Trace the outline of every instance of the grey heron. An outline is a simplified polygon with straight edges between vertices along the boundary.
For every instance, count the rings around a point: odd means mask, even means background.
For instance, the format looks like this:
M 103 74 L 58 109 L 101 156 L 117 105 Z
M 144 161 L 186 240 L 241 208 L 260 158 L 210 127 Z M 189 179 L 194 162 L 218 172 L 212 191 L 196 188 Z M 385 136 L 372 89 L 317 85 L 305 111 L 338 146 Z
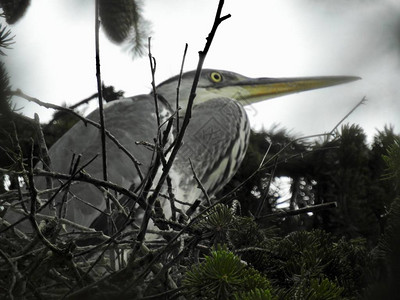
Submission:
M 191 119 L 184 137 L 184 142 L 170 170 L 171 184 L 176 199 L 190 203 L 203 196 L 193 176 L 193 171 L 189 163 L 190 158 L 198 178 L 210 196 L 214 195 L 231 179 L 238 169 L 244 157 L 248 144 L 250 132 L 249 120 L 243 106 L 271 98 L 298 92 L 326 87 L 354 81 L 360 78 L 349 76 L 336 76 L 274 79 L 270 78 L 249 78 L 233 72 L 220 70 L 204 69 L 199 80 Z M 153 151 L 139 142 L 153 143 L 158 131 L 157 119 L 153 93 L 114 101 L 105 106 L 105 126 L 118 140 L 141 164 L 144 175 L 148 172 L 152 159 Z M 53 171 L 68 174 L 72 154 L 81 154 L 83 162 L 89 160 L 100 152 L 100 129 L 79 122 L 59 139 L 49 150 Z M 89 227 L 99 217 L 106 207 L 103 193 L 95 185 L 84 182 L 75 182 L 70 186 L 65 205 L 66 218 L 78 224 Z M 174 115 L 178 81 L 182 79 L 179 90 L 180 105 L 183 109 L 180 115 L 184 113 L 195 72 L 191 71 L 167 80 L 157 86 L 157 101 L 161 125 Z M 141 179 L 131 159 L 112 142 L 107 139 L 108 165 L 108 180 L 125 188 L 140 185 Z M 95 178 L 102 178 L 102 159 L 98 157 L 85 168 L 85 172 Z M 168 201 L 164 199 L 163 206 L 167 219 L 172 214 Z M 98 120 L 98 110 L 89 114 L 88 119 Z M 170 143 L 176 135 L 176 122 L 169 137 Z M 41 188 L 45 187 L 44 180 L 39 178 L 36 183 Z M 56 200 L 61 204 L 61 199 Z

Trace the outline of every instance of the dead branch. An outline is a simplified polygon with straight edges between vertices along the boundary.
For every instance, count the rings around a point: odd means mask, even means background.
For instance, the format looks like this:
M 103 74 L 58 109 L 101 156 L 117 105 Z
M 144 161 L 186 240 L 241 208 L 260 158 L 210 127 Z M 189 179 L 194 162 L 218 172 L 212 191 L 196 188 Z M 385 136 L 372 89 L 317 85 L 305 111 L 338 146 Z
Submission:
M 356 109 L 367 101 L 367 99 L 365 95 L 347 114 L 338 122 L 330 132 L 330 136 L 332 136 L 335 131 L 345 119 L 349 117 Z
M 176 139 L 175 145 L 168 160 L 167 164 L 164 168 L 161 176 L 153 193 L 148 200 L 148 205 L 143 218 L 141 226 L 141 231 L 137 237 L 137 243 L 134 248 L 134 252 L 142 245 L 145 235 L 151 214 L 152 207 L 164 183 L 182 143 L 185 132 L 189 124 L 191 117 L 191 113 L 195 97 L 196 97 L 196 91 L 202 68 L 203 65 L 214 36 L 219 25 L 231 15 L 228 15 L 221 17 L 222 8 L 224 4 L 224 0 L 220 0 L 214 22 L 213 26 L 206 40 L 207 40 L 204 50 L 199 52 L 199 59 L 187 106 L 185 116 L 179 134 Z M 137 280 L 143 279 L 148 270 L 146 267 L 146 272 L 144 272 L 139 276 Z
M 281 218 L 307 213 L 313 213 L 319 211 L 334 208 L 338 207 L 337 206 L 337 202 L 328 202 L 330 203 L 325 203 L 306 207 L 294 210 L 284 211 L 274 213 L 258 217 L 256 217 L 256 220 L 272 218 Z
M 176 106 L 176 111 L 177 115 L 176 120 L 177 120 L 176 125 L 176 129 L 178 136 L 179 134 L 180 128 L 179 117 L 179 113 L 180 107 L 179 103 L 180 87 L 182 78 L 183 70 L 187 52 L 188 46 L 188 45 L 186 42 L 182 60 L 179 76 L 177 87 Z
M 202 192 L 209 206 L 211 205 L 211 201 L 209 196 L 207 192 L 197 175 L 192 162 L 190 158 L 189 159 L 189 160 L 192 172 L 193 172 L 193 177 L 196 181 L 198 185 L 198 187 Z
M 39 115 L 35 113 L 34 118 L 35 124 L 36 124 L 35 128 L 36 130 L 37 140 L 39 147 L 39 151 L 40 155 L 43 160 L 43 166 L 44 170 L 49 171 L 51 170 L 51 166 L 52 166 L 50 157 L 48 151 L 48 150 L 40 123 Z M 47 189 L 51 189 L 52 187 L 52 182 L 51 178 L 46 178 Z

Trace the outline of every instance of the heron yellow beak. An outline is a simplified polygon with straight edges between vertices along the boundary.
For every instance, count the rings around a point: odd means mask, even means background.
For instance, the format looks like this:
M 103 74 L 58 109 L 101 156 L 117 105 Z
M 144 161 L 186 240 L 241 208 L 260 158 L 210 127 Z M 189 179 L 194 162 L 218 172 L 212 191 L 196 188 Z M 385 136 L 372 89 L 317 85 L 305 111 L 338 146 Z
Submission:
M 269 99 L 294 93 L 327 87 L 346 83 L 361 79 L 360 77 L 348 76 L 323 76 L 321 77 L 287 78 L 257 78 L 253 79 L 249 78 L 244 79 L 237 82 L 232 85 L 228 85 L 219 89 L 219 92 L 244 103 L 242 104 L 250 104 Z

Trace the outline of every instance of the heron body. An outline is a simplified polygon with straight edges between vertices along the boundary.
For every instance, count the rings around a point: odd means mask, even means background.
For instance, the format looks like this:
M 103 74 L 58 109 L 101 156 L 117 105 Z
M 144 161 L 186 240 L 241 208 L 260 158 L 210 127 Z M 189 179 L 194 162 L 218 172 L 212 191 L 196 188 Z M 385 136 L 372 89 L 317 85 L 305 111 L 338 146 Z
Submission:
M 193 177 L 193 172 L 190 165 L 189 158 L 193 163 L 195 171 L 210 195 L 214 194 L 224 186 L 236 172 L 245 154 L 247 148 L 250 130 L 249 121 L 243 107 L 239 103 L 228 98 L 219 98 L 211 100 L 204 105 L 194 108 L 191 122 L 188 128 L 184 142 L 175 160 L 170 173 L 174 195 L 179 200 L 191 203 L 202 196 Z M 145 171 L 149 169 L 153 154 L 153 150 L 134 143 L 142 141 L 152 143 L 157 134 L 157 121 L 154 113 L 146 114 L 140 113 L 134 118 L 120 118 L 124 115 L 134 115 L 144 111 L 155 112 L 153 95 L 142 95 L 112 102 L 105 108 L 105 121 L 107 128 L 141 164 L 140 168 Z M 57 142 L 53 146 L 49 151 L 54 172 L 68 173 L 72 155 L 82 153 L 82 164 L 99 154 L 100 133 L 97 128 L 78 123 Z M 100 215 L 91 207 L 83 202 L 90 198 L 90 204 L 102 211 L 106 208 L 103 193 L 92 184 L 82 182 L 71 185 L 69 207 L 66 218 L 85 226 L 90 226 L 95 216 Z M 137 187 L 140 183 L 140 177 L 131 159 L 111 141 L 107 140 L 108 180 L 129 189 L 133 185 Z M 85 168 L 85 172 L 96 178 L 102 178 L 101 156 L 94 161 Z M 158 106 L 162 117 L 161 122 L 165 121 L 171 114 L 170 108 L 161 102 Z M 98 110 L 87 116 L 94 121 L 98 121 Z M 169 209 L 163 209 L 169 218 Z M 44 180 L 39 181 L 40 186 L 44 186 Z M 170 141 L 176 135 L 172 131 Z M 164 206 L 168 206 L 168 201 L 165 201 Z
M 243 106 L 252 103 L 287 94 L 345 83 L 359 78 L 344 76 L 274 79 L 268 78 L 252 79 L 233 72 L 207 69 L 202 71 L 198 85 L 191 119 L 185 134 L 183 143 L 169 173 L 172 188 L 176 199 L 190 203 L 204 196 L 194 178 L 189 158 L 200 181 L 210 197 L 218 192 L 233 176 L 239 168 L 247 149 L 250 133 L 249 121 Z M 153 155 L 153 151 L 139 142 L 153 143 L 158 131 L 154 94 L 148 94 L 114 101 L 105 106 L 105 126 L 118 140 L 141 164 L 141 169 L 145 175 L 150 171 Z M 100 131 L 95 127 L 78 123 L 53 145 L 49 152 L 54 172 L 69 173 L 72 154 L 82 154 L 82 164 L 100 153 Z M 90 226 L 99 217 L 106 207 L 103 193 L 94 185 L 83 182 L 71 184 L 66 203 L 66 218 L 81 225 Z M 111 141 L 107 138 L 108 180 L 124 187 L 140 186 L 141 179 L 131 159 Z M 175 112 L 179 75 L 157 85 L 158 105 L 160 124 L 164 124 Z M 194 75 L 193 71 L 182 74 L 179 92 L 179 105 L 183 108 L 179 115 L 184 115 Z M 102 163 L 99 157 L 85 168 L 85 172 L 96 178 L 102 178 Z M 175 122 L 168 138 L 170 144 L 177 135 L 177 122 Z M 164 199 L 162 205 L 168 219 L 171 215 L 169 201 Z M 89 114 L 88 119 L 98 121 L 98 110 Z M 44 179 L 40 179 L 36 181 L 39 187 L 45 187 Z M 158 172 L 162 172 L 162 166 Z

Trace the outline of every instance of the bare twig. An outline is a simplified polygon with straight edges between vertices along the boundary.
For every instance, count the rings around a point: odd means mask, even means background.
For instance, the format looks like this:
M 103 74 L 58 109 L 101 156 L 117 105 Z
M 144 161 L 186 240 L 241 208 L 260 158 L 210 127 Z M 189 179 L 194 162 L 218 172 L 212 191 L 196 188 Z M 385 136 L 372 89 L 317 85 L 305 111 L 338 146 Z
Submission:
M 152 277 L 152 283 L 153 281 L 155 285 L 159 280 L 160 282 L 160 278 L 165 277 L 165 276 L 170 268 L 174 265 L 178 263 L 189 250 L 190 252 L 191 247 L 193 247 L 193 245 L 197 244 L 198 240 L 196 237 L 190 240 L 185 246 L 186 247 L 181 247 L 180 252 L 164 265 L 154 277 L 153 279 Z M 173 291 L 176 291 L 175 288 Z M 149 289 L 150 285 L 148 285 Z M 172 291 L 168 291 L 171 292 L 173 292 Z
M 153 193 L 148 200 L 148 204 L 142 222 L 140 231 L 137 237 L 137 243 L 134 248 L 134 252 L 136 250 L 142 245 L 148 225 L 154 203 L 166 179 L 182 143 L 185 132 L 190 122 L 192 109 L 201 72 L 205 59 L 212 42 L 214 36 L 219 25 L 231 15 L 228 15 L 221 17 L 221 14 L 224 1 L 220 0 L 219 3 L 213 26 L 206 40 L 207 40 L 204 50 L 199 52 L 199 59 L 190 94 L 185 115 L 180 132 L 176 139 L 174 148 L 173 148 L 167 164 L 163 169 L 163 172 L 157 184 Z
M 81 231 L 80 234 L 83 232 L 87 232 L 95 234 L 104 235 L 99 232 L 94 230 L 94 229 L 75 223 L 67 219 L 63 219 L 61 218 L 57 220 L 62 224 L 68 225 L 69 226 L 77 230 Z M 6 208 L 10 208 L 11 209 L 15 212 L 25 216 L 29 218 L 29 213 L 26 212 L 20 209 L 17 209 L 8 204 L 3 204 Z M 37 218 L 50 221 L 54 219 L 54 217 L 52 216 L 47 215 L 38 213 L 35 214 Z M 15 224 L 11 224 L 0 218 L 1 221 L 7 223 L 3 223 L 8 227 L 12 227 Z M 18 235 L 25 237 L 24 236 L 26 235 L 18 230 Z M 2 229 L 1 234 L 3 231 L 7 231 Z
M 102 157 L 103 169 L 103 181 L 107 181 L 108 177 L 107 172 L 107 156 L 105 138 L 105 126 L 104 113 L 102 93 L 100 62 L 99 32 L 100 25 L 99 12 L 99 0 L 96 0 L 95 9 L 95 40 L 96 62 L 96 69 L 97 89 L 98 93 L 99 115 L 100 124 L 101 138 Z
M 155 80 L 156 64 L 156 59 L 152 56 L 151 51 L 151 37 L 149 37 L 148 40 L 148 55 L 150 64 L 150 68 L 152 77 L 152 81 L 151 83 L 153 92 L 155 108 L 156 112 L 157 126 L 159 129 L 160 125 L 160 119 L 158 103 L 158 98 Z M 159 139 L 159 137 L 156 138 Z
M 332 136 L 335 131 L 345 119 L 353 113 L 356 109 L 367 101 L 367 99 L 365 95 L 348 113 L 344 116 L 330 132 L 329 135 Z
M 185 214 L 185 218 L 186 216 L 187 218 L 193 215 L 198 208 L 200 206 L 201 202 L 200 200 L 195 200 L 187 210 Z M 210 204 L 211 206 L 211 203 Z
M 13 263 L 6 253 L 1 249 L 0 250 L 0 255 L 10 266 L 11 272 L 11 282 L 9 287 L 8 288 L 8 296 L 10 300 L 12 300 L 14 299 L 13 292 L 15 286 L 17 282 L 18 279 L 19 281 L 22 277 L 22 276 L 18 270 L 18 269 L 17 265 Z
M 81 181 L 93 184 L 93 185 L 100 186 L 111 189 L 117 192 L 127 196 L 133 200 L 138 202 L 140 206 L 144 208 L 146 207 L 146 203 L 140 200 L 138 196 L 134 193 L 125 188 L 122 187 L 109 181 L 105 181 L 91 177 L 89 174 L 81 172 L 82 168 L 80 168 L 75 174 L 73 181 Z M 54 178 L 67 180 L 71 179 L 71 175 L 54 172 L 48 172 L 37 168 L 33 171 L 35 176 L 50 176 Z
M 180 287 L 160 293 L 154 295 L 148 296 L 143 297 L 142 300 L 149 300 L 166 299 L 180 299 L 178 298 L 177 298 L 180 294 L 179 295 L 180 291 L 185 287 Z M 171 298 L 166 298 L 166 297 L 170 297 Z
M 172 221 L 176 221 L 176 217 L 177 209 L 175 203 L 175 196 L 173 192 L 172 185 L 172 181 L 170 176 L 168 176 L 166 180 L 167 180 L 168 192 L 168 196 L 169 194 L 168 200 L 170 201 L 171 211 L 171 217 Z
M 151 72 L 152 74 L 152 84 L 155 108 L 156 117 L 157 121 L 157 135 L 154 142 L 154 146 L 150 145 L 153 150 L 150 167 L 148 172 L 145 178 L 141 183 L 137 190 L 139 190 L 139 196 L 142 200 L 147 199 L 150 190 L 153 185 L 154 180 L 158 172 L 161 163 L 165 169 L 165 160 L 164 148 L 168 142 L 168 138 L 172 128 L 173 122 L 173 115 L 166 120 L 161 123 L 159 112 L 159 97 L 157 93 L 155 81 L 156 63 L 155 59 L 151 53 L 151 39 L 149 38 L 148 56 L 149 56 Z M 153 211 L 153 206 L 154 202 L 149 205 L 149 201 L 146 208 L 151 214 Z M 167 124 L 162 134 L 161 133 L 162 129 L 165 124 Z M 135 248 L 132 256 L 134 256 L 135 252 L 140 248 Z M 149 146 L 149 143 L 144 145 Z
M 42 157 L 43 161 L 43 167 L 46 171 L 50 171 L 51 169 L 51 160 L 48 151 L 43 133 L 41 129 L 40 120 L 38 114 L 35 113 L 34 118 L 36 126 L 35 126 L 38 144 L 39 144 L 39 148 L 40 156 Z M 51 178 L 46 178 L 47 189 L 51 189 L 52 187 L 52 182 Z
M 269 142 L 269 144 L 268 148 L 265 153 L 260 163 L 259 168 L 260 168 L 262 167 L 269 152 L 272 146 L 272 142 Z
M 278 212 L 262 216 L 256 217 L 256 220 L 272 218 L 280 218 L 284 217 L 297 215 L 311 212 L 315 212 L 327 209 L 336 208 L 337 206 L 337 202 L 329 202 L 327 203 L 326 203 L 310 206 L 295 210 L 293 210 Z
M 264 252 L 268 251 L 268 249 L 257 247 L 245 247 L 247 248 L 235 249 L 237 250 L 232 250 L 232 252 L 237 253 L 241 253 L 245 252 L 254 251 Z
M 272 180 L 273 180 L 274 176 L 278 163 L 278 157 L 276 157 L 273 170 L 272 170 L 267 186 L 264 191 L 264 194 L 257 209 L 255 216 L 257 217 L 260 216 L 261 213 L 265 204 L 265 202 L 267 199 L 271 184 Z M 265 159 L 265 155 L 261 164 L 261 166 Z M 270 147 L 268 148 L 269 150 L 270 148 Z M 271 146 L 271 144 L 269 145 Z
M 65 186 L 64 194 L 63 194 L 60 205 L 59 206 L 59 216 L 60 218 L 64 218 L 66 216 L 67 212 L 67 205 L 64 205 L 67 203 L 69 192 L 70 194 L 70 187 L 72 183 L 72 180 L 70 183 Z M 70 164 L 69 173 L 70 174 L 74 174 L 76 171 L 80 162 L 82 156 L 81 154 L 77 155 L 77 159 L 75 161 L 75 152 L 72 156 Z M 58 180 L 61 184 L 62 184 L 62 180 Z
M 282 152 L 289 147 L 294 143 L 300 140 L 329 135 L 330 134 L 323 133 L 325 134 L 319 134 L 306 136 L 302 137 L 292 140 L 265 162 L 258 167 L 252 174 L 237 186 L 227 193 L 220 198 L 220 202 L 226 199 L 231 195 L 241 188 L 259 172 L 268 166 L 269 163 L 274 160 L 281 155 Z
M 207 213 L 222 201 L 218 201 L 213 204 L 205 209 L 197 215 L 191 219 L 189 223 L 181 228 L 179 232 L 177 233 L 169 240 L 167 245 L 166 245 L 155 254 L 152 258 L 150 262 L 147 266 L 135 279 L 132 283 L 132 287 L 133 286 L 143 280 L 147 275 L 150 270 L 152 265 L 157 262 L 166 251 L 176 242 L 178 238 L 196 223 L 201 219 L 204 218 L 205 214 Z
M 192 162 L 190 158 L 189 159 L 189 160 L 192 172 L 193 172 L 193 177 L 196 181 L 198 185 L 198 187 L 202 192 L 206 200 L 209 207 L 211 205 L 211 201 L 209 196 L 207 192 L 197 175 Z
M 70 109 L 74 109 L 84 104 L 86 104 L 90 101 L 98 97 L 98 93 L 94 93 L 94 94 L 84 99 L 73 105 L 69 106 Z
M 166 179 L 167 184 L 167 188 L 168 196 L 167 198 L 170 203 L 171 209 L 171 217 L 173 221 L 176 221 L 176 217 L 177 209 L 175 205 L 175 196 L 173 192 L 172 181 L 171 177 L 168 175 Z M 166 165 L 166 160 L 164 154 L 162 154 L 161 157 L 161 161 L 164 168 Z M 160 214 L 163 214 L 162 210 L 162 206 L 157 209 L 160 210 Z M 164 134 L 164 138 L 163 145 L 167 144 L 165 139 L 166 137 Z M 172 123 L 173 119 L 170 119 L 170 122 L 167 124 L 172 126 Z M 157 215 L 156 218 L 158 218 Z
M 34 184 L 33 175 L 33 156 L 31 152 L 31 165 L 29 171 L 27 174 L 29 182 L 29 190 L 31 197 L 31 204 L 29 218 L 33 228 L 44 245 L 54 252 L 60 255 L 65 255 L 68 253 L 55 245 L 50 242 L 42 233 L 36 221 L 36 205 L 38 202 L 37 195 L 37 191 Z
M 107 195 L 115 206 L 115 207 L 119 213 L 121 213 L 126 216 L 128 216 L 128 214 L 123 206 L 115 196 L 111 193 L 110 192 L 107 188 L 100 187 L 100 190 Z
M 44 102 L 34 97 L 32 97 L 26 94 L 19 89 L 10 92 L 11 95 L 20 97 L 30 102 L 33 102 L 39 105 L 49 109 L 52 109 L 69 113 L 75 116 L 84 122 L 85 125 L 90 124 L 94 125 L 95 127 L 100 128 L 99 124 L 88 119 L 87 119 L 76 112 L 72 109 L 65 107 L 46 102 Z
M 188 46 L 187 42 L 186 44 L 185 42 L 185 47 L 182 60 L 179 77 L 177 87 L 176 107 L 176 111 L 177 117 L 176 115 L 177 120 L 176 125 L 176 130 L 178 136 L 179 134 L 180 129 L 179 114 L 180 107 L 179 104 L 179 100 L 180 88 L 182 77 L 183 72 L 184 64 L 186 57 Z
M 109 187 L 114 186 L 121 191 L 126 190 L 115 184 L 110 184 L 109 182 L 105 182 L 100 180 L 94 180 L 88 175 L 81 173 L 82 170 L 94 160 L 98 156 L 95 156 L 75 172 L 74 174 L 70 175 L 44 171 L 39 169 L 32 170 L 32 175 L 39 176 L 41 175 L 46 176 L 51 176 L 58 179 L 64 179 L 67 181 L 63 183 L 57 190 L 40 208 L 35 211 L 38 212 L 42 210 L 50 204 L 55 198 L 57 194 L 70 184 L 73 179 L 74 181 L 76 176 L 82 177 L 86 180 L 82 180 L 91 183 L 96 182 L 94 184 L 105 185 Z M 22 165 L 22 171 L 18 172 L 9 171 L 9 174 L 23 176 L 25 181 L 29 189 L 30 185 L 30 182 L 26 175 L 26 172 Z M 0 230 L 0 234 L 1 233 L 14 227 L 28 218 L 26 217 L 17 221 L 10 226 L 4 229 Z M 127 192 L 132 196 L 134 194 L 128 191 Z M 33 199 L 32 196 L 31 194 L 31 199 Z M 23 205 L 24 202 L 20 203 Z
M 85 286 L 81 289 L 72 293 L 65 295 L 65 299 L 80 299 L 83 297 L 88 295 L 93 288 L 100 285 L 104 282 L 113 283 L 117 282 L 119 283 L 127 278 L 131 278 L 133 276 L 133 272 L 142 266 L 145 265 L 154 257 L 155 253 L 149 250 L 146 246 L 142 245 L 140 251 L 145 255 L 136 260 L 132 260 L 128 262 L 128 266 L 111 274 L 106 275 L 97 281 Z M 151 266 L 154 267 L 154 265 Z
M 102 86 L 101 79 L 100 57 L 99 34 L 100 25 L 99 12 L 99 0 L 96 0 L 95 5 L 95 41 L 96 63 L 96 69 L 97 89 L 98 95 L 99 113 L 101 140 L 102 165 L 103 177 L 103 181 L 108 181 L 107 156 L 106 138 L 105 129 L 105 120 L 103 104 Z M 106 210 L 107 214 L 111 215 L 111 206 L 110 199 L 105 192 L 104 197 L 106 204 Z M 111 219 L 108 219 L 108 230 L 111 234 L 112 228 Z

